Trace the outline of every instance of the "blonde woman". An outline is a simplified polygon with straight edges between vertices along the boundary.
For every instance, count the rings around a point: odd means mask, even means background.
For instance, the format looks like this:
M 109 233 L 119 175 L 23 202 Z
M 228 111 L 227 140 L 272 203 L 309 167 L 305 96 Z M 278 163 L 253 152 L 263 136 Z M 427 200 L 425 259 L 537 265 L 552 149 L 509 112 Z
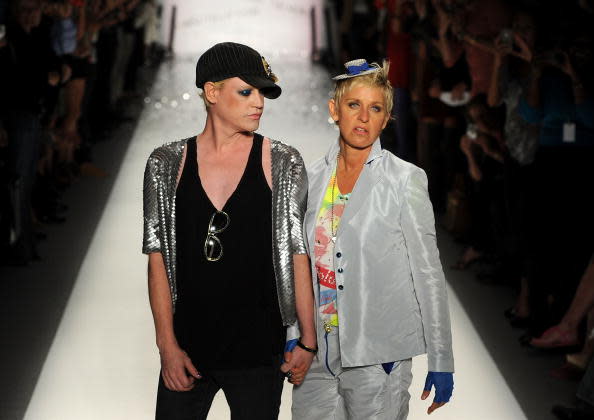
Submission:
M 347 73 L 336 77 L 334 97 L 329 102 L 330 114 L 340 131 L 337 141 L 333 142 L 328 153 L 308 168 L 309 190 L 304 226 L 307 245 L 310 253 L 316 309 L 316 321 L 319 352 L 301 386 L 294 387 L 292 417 L 297 420 L 358 419 L 405 419 L 408 413 L 409 387 L 412 379 L 410 358 L 427 352 L 429 373 L 421 398 L 426 399 L 435 385 L 435 399 L 428 409 L 430 413 L 447 402 L 452 394 L 454 369 L 446 286 L 436 243 L 433 210 L 427 194 L 427 178 L 422 170 L 381 148 L 379 134 L 389 121 L 392 104 L 392 89 L 387 78 L 389 65 L 368 64 L 364 59 L 346 63 Z

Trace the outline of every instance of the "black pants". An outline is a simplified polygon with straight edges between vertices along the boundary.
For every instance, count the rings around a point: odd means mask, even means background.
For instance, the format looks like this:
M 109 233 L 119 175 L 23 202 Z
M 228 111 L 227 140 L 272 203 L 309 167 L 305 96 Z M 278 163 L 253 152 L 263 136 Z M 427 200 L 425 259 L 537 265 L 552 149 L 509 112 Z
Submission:
M 156 411 L 156 420 L 199 420 L 206 419 L 214 397 L 217 392 L 222 389 L 230 407 L 231 415 L 231 420 L 276 420 L 278 417 L 284 378 L 279 368 L 280 363 L 268 367 L 216 370 L 203 375 L 202 379 L 196 381 L 193 389 L 186 392 L 177 392 L 166 389 L 161 375 L 159 381 Z

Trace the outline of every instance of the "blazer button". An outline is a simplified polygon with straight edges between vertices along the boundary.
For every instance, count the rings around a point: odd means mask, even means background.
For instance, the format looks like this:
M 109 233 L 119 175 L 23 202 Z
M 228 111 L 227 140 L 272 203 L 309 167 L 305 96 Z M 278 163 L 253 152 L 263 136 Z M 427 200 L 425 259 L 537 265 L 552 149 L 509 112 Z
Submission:
M 343 285 L 339 285 L 338 288 L 339 290 L 343 290 L 344 288 L 344 286 Z
M 336 255 L 339 259 L 342 255 L 339 251 Z
M 344 272 L 343 271 L 343 269 L 342 268 L 338 268 L 337 272 L 340 273 Z

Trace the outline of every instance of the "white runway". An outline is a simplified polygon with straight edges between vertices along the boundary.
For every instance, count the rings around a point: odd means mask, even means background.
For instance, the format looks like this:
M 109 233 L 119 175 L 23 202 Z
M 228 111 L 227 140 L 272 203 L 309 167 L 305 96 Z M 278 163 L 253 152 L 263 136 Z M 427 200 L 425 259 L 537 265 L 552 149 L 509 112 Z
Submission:
M 287 0 L 224 1 L 215 7 L 212 2 L 187 0 L 179 4 L 178 17 L 181 26 L 176 47 L 182 54 L 172 62 L 163 64 L 151 95 L 145 99 L 146 107 L 122 164 L 108 202 L 90 246 L 25 416 L 29 420 L 136 420 L 153 418 L 159 362 L 146 288 L 146 256 L 141 254 L 142 176 L 146 159 L 154 148 L 164 142 L 194 135 L 202 128 L 204 113 L 194 85 L 194 65 L 200 51 L 217 41 L 232 40 L 248 43 L 266 55 L 285 92 L 277 101 L 267 101 L 260 132 L 267 136 L 283 140 L 299 149 L 308 163 L 325 153 L 327 146 L 336 136 L 336 131 L 327 121 L 326 102 L 330 85 L 326 72 L 310 65 L 307 56 L 308 38 L 308 2 L 295 2 Z M 430 418 L 460 420 L 518 420 L 526 418 L 485 348 L 454 293 L 450 294 L 456 368 L 454 397 L 450 404 L 434 413 Z M 415 358 L 410 419 L 424 419 L 427 403 L 419 400 L 426 372 L 426 359 Z M 229 419 L 229 414 L 223 395 L 218 394 L 209 419 Z M 291 386 L 286 385 L 280 419 L 290 419 Z

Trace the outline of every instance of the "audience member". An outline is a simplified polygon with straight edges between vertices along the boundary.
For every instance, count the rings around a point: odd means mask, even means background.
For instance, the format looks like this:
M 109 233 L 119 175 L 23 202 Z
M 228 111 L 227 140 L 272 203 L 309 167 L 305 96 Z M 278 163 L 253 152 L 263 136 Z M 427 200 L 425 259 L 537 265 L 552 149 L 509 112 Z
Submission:
M 504 272 L 509 281 L 519 285 L 520 292 L 516 304 L 506 312 L 512 323 L 519 324 L 529 316 L 528 301 L 528 288 L 526 274 L 528 235 L 526 225 L 529 219 L 526 196 L 530 193 L 529 182 L 538 140 L 538 125 L 529 123 L 520 116 L 518 108 L 530 79 L 530 51 L 535 45 L 536 28 L 534 18 L 524 10 L 517 10 L 514 16 L 512 25 L 513 35 L 512 39 L 506 39 L 500 34 L 495 41 L 492 77 L 488 95 L 488 106 L 495 107 L 505 103 L 504 146 L 504 197 L 505 221 L 502 256 L 505 266 Z
M 137 52 L 141 58 L 146 47 L 156 42 L 156 0 L 144 0 L 140 8 L 137 0 L 12 0 L 8 9 L 7 2 L 0 2 L 0 136 L 0 247 L 3 264 L 26 265 L 39 258 L 36 245 L 38 239 L 44 236 L 38 229 L 42 224 L 63 222 L 66 206 L 61 199 L 62 192 L 80 173 L 100 175 L 106 174 L 91 164 L 91 148 L 106 121 L 96 118 L 115 111 L 113 105 L 121 100 L 125 73 L 135 82 L 140 59 L 131 64 L 130 57 Z M 120 35 L 105 43 L 100 42 L 103 35 L 109 40 L 110 28 Z M 117 52 L 113 60 L 105 53 L 108 48 Z M 109 101 L 100 95 L 109 92 Z

